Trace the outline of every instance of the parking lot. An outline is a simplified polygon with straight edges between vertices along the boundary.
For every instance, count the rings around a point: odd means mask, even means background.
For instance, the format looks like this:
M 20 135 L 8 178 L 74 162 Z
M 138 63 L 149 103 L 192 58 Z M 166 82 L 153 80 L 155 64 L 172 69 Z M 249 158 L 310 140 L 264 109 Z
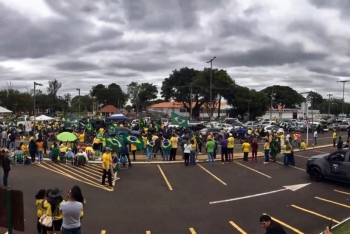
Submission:
M 267 213 L 284 226 L 288 233 L 319 234 L 330 222 L 330 218 L 336 224 L 349 216 L 350 202 L 349 204 L 350 192 L 348 185 L 329 181 L 319 182 L 311 182 L 305 171 L 305 167 L 308 157 L 322 153 L 335 151 L 332 147 L 295 153 L 296 167 L 286 167 L 279 163 L 270 163 L 265 166 L 259 158 L 257 163 L 237 160 L 228 164 L 222 164 L 218 162 L 213 166 L 204 163 L 193 166 L 186 166 L 182 164 L 164 164 L 136 165 L 119 173 L 121 180 L 117 181 L 113 190 L 108 189 L 100 185 L 100 165 L 91 165 L 81 168 L 73 168 L 67 165 L 55 165 L 48 163 L 38 166 L 14 166 L 10 176 L 10 183 L 12 187 L 23 191 L 25 201 L 26 233 L 36 233 L 35 201 L 34 196 L 39 189 L 51 188 L 56 186 L 63 190 L 64 195 L 73 185 L 80 185 L 87 201 L 85 214 L 83 222 L 83 233 L 91 234 L 98 233 L 126 234 L 141 233 L 155 234 L 202 233 L 264 233 L 259 223 L 259 218 L 262 213 Z M 284 187 L 284 186 L 300 185 L 298 190 L 292 191 L 294 187 Z M 5 233 L 3 228 L 0 233 Z

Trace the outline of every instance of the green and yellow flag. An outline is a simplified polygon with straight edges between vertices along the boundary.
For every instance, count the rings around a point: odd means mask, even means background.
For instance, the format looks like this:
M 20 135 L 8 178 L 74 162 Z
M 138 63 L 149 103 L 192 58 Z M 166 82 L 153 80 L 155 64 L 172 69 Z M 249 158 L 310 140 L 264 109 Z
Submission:
M 141 137 L 135 136 L 125 133 L 123 136 L 123 140 L 128 143 L 130 144 L 134 144 L 138 149 L 139 150 L 143 150 L 144 144 L 144 142 Z
M 171 114 L 171 119 L 172 125 L 178 125 L 184 127 L 188 127 L 188 119 L 187 117 L 183 117 L 173 112 Z

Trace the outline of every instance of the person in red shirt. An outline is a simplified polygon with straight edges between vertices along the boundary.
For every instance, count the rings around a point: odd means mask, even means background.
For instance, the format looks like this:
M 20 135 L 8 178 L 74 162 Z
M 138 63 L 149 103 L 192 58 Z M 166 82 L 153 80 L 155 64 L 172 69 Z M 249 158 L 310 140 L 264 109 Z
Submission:
M 257 158 L 258 144 L 255 139 L 254 140 L 251 145 L 252 151 L 252 162 L 257 162 Z

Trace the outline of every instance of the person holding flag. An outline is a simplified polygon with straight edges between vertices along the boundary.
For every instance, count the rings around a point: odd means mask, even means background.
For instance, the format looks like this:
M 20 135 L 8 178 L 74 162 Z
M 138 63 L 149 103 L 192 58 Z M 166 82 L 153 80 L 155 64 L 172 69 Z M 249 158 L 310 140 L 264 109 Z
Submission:
M 151 137 L 149 137 L 147 141 L 146 148 L 147 146 L 146 150 L 147 154 L 146 154 L 148 159 L 150 160 L 152 159 L 153 149 L 154 145 L 155 147 L 155 142 L 153 141 Z
M 163 161 L 168 161 L 169 159 L 170 149 L 171 151 L 172 146 L 168 136 L 165 136 L 165 138 L 163 138 L 161 145 L 163 152 Z

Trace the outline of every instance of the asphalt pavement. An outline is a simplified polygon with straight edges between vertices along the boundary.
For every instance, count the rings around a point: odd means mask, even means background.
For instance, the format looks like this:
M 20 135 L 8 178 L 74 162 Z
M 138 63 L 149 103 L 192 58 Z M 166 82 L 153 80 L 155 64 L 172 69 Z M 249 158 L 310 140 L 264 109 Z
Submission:
M 228 164 L 217 163 L 213 166 L 203 163 L 192 166 L 185 166 L 181 163 L 177 164 L 165 164 L 135 165 L 131 168 L 122 170 L 118 175 L 122 179 L 116 182 L 114 189 L 108 189 L 100 185 L 100 165 L 96 164 L 78 168 L 62 164 L 58 165 L 46 162 L 41 165 L 14 166 L 10 174 L 9 182 L 13 189 L 24 191 L 25 221 L 26 234 L 36 233 L 36 213 L 34 196 L 38 190 L 51 188 L 56 186 L 63 190 L 64 197 L 68 190 L 75 185 L 80 186 L 87 201 L 82 227 L 83 233 L 90 234 L 100 233 L 113 234 L 135 234 L 139 233 L 158 234 L 170 234 L 189 233 L 193 234 L 260 233 L 264 232 L 259 222 L 259 218 L 262 213 L 267 213 L 284 226 L 288 234 L 293 233 L 317 234 L 324 230 L 330 219 L 336 224 L 349 216 L 350 202 L 350 190 L 347 185 L 330 181 L 312 182 L 307 175 L 305 170 L 308 157 L 325 152 L 332 152 L 335 148 L 322 148 L 305 151 L 300 151 L 295 153 L 296 167 L 286 167 L 279 163 L 271 163 L 264 165 L 260 157 L 256 163 L 239 159 Z M 6 231 L 0 228 L 0 234 Z M 298 186 L 298 190 L 292 192 Z

